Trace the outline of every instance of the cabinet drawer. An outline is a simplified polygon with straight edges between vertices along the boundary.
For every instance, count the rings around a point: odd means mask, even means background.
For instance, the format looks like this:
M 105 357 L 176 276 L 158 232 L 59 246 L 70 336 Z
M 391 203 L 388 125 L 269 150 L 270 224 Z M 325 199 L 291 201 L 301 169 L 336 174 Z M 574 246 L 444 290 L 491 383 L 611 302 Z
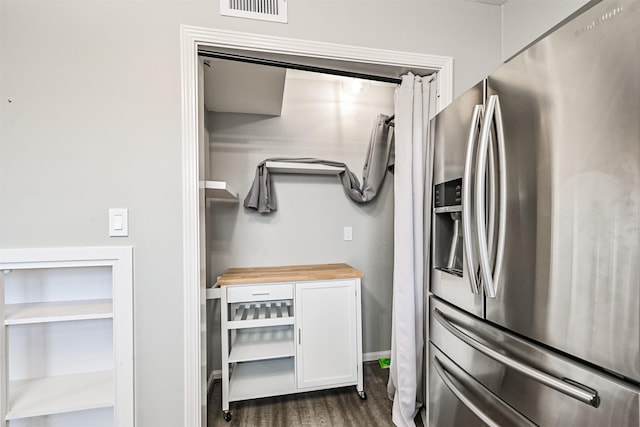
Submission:
M 252 285 L 232 285 L 227 287 L 227 302 L 230 303 L 240 302 L 261 301 L 287 299 L 293 299 L 293 285 L 289 283 L 290 284 L 274 284 Z

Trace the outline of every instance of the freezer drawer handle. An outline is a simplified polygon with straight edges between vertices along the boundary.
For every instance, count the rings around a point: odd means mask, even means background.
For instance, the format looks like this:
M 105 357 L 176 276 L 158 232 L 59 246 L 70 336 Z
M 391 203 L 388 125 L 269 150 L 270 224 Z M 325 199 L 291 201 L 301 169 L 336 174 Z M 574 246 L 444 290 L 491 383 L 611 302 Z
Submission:
M 506 366 L 513 369 L 534 380 L 573 398 L 596 408 L 600 405 L 600 400 L 597 391 L 583 385 L 579 385 L 574 381 L 566 379 L 560 379 L 553 376 L 503 354 L 487 345 L 473 338 L 465 333 L 461 330 L 462 326 L 458 324 L 454 326 L 453 321 L 437 309 L 434 309 L 433 315 L 439 323 L 453 335 L 473 348 L 489 357 Z
M 472 412 L 486 424 L 491 427 L 501 427 L 500 424 L 491 418 L 490 414 L 485 413 L 480 407 L 473 402 L 473 400 L 465 395 L 464 391 L 457 387 L 454 382 L 455 376 L 447 370 L 436 355 L 434 358 L 434 367 L 441 379 L 452 393 Z M 503 411 L 508 413 L 512 421 L 517 421 L 518 426 L 536 427 L 538 425 L 533 423 L 515 410 L 496 396 L 489 390 L 480 384 L 477 385 L 484 390 L 485 394 L 493 395 L 497 404 L 499 404 Z
M 471 176 L 473 156 L 479 131 L 479 127 L 482 117 L 483 105 L 476 105 L 473 110 L 470 128 L 469 129 L 463 176 L 462 191 L 462 217 L 464 250 L 466 257 L 468 269 L 468 278 L 471 288 L 472 294 L 479 294 L 480 290 L 478 282 L 476 261 L 474 255 L 471 228 Z

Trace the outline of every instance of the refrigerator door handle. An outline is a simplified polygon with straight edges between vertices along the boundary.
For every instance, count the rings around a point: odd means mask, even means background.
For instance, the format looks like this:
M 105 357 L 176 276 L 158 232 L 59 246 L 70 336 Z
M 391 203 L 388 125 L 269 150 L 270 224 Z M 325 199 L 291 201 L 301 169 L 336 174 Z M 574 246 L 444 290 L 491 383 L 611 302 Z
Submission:
M 488 216 L 487 227 L 488 248 L 489 260 L 495 259 L 495 231 L 496 211 L 495 207 L 496 193 L 496 184 L 495 177 L 496 179 L 495 151 L 494 144 L 488 144 L 488 166 L 487 170 L 488 174 L 487 208 L 485 210 Z
M 476 231 L 478 242 L 479 263 L 486 296 L 492 298 L 496 297 L 504 253 L 504 248 L 506 221 L 506 165 L 501 111 L 497 94 L 488 98 L 487 105 L 480 133 L 476 172 L 475 189 L 476 200 L 475 209 Z M 487 163 L 487 156 L 492 128 L 494 121 L 496 125 L 496 139 L 498 151 L 498 176 L 499 180 L 498 191 L 499 196 L 498 233 L 495 262 L 493 270 L 490 265 L 489 247 L 487 241 L 485 214 L 486 205 L 485 190 L 485 175 Z
M 454 395 L 457 399 L 486 424 L 491 427 L 501 427 L 500 423 L 491 418 L 491 414 L 495 412 L 487 413 L 474 402 L 473 399 L 467 396 L 466 390 L 462 389 L 455 384 L 456 381 L 460 382 L 453 373 L 449 372 L 437 356 L 434 356 L 433 365 L 437 373 L 446 386 Z M 538 425 L 533 423 L 499 398 L 469 375 L 469 378 L 475 382 L 478 387 L 482 389 L 484 396 L 493 396 L 496 403 L 500 407 L 499 412 L 505 412 L 509 414 L 510 421 L 513 421 L 517 426 L 536 427 Z
M 478 351 L 500 363 L 534 380 L 566 395 L 596 408 L 600 405 L 600 400 L 597 391 L 568 379 L 560 379 L 506 355 L 490 346 L 475 339 L 461 330 L 463 327 L 458 324 L 454 325 L 454 322 L 436 308 L 433 312 L 435 319 L 446 329 L 457 338 Z
M 494 115 L 496 127 L 496 136 L 498 160 L 499 197 L 498 228 L 497 244 L 495 262 L 493 272 L 493 279 L 497 287 L 500 280 L 500 274 L 504 257 L 504 253 L 506 230 L 507 200 L 507 171 L 503 122 L 501 109 L 498 95 L 493 95 L 489 98 L 495 98 L 495 110 Z
M 464 251 L 467 262 L 468 278 L 471 288 L 472 294 L 480 294 L 480 289 L 477 274 L 477 267 L 474 255 L 471 228 L 471 177 L 473 157 L 479 133 L 479 127 L 482 120 L 483 105 L 476 105 L 473 110 L 470 128 L 469 128 L 463 176 L 462 191 L 462 216 Z

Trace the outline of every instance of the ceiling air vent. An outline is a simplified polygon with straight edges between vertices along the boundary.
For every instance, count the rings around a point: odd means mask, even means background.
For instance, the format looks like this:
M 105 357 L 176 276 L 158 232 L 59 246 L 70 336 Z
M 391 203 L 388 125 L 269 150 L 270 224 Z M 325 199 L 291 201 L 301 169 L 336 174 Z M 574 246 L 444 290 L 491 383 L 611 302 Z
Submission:
M 221 15 L 239 17 L 259 20 L 287 23 L 287 0 L 220 0 Z

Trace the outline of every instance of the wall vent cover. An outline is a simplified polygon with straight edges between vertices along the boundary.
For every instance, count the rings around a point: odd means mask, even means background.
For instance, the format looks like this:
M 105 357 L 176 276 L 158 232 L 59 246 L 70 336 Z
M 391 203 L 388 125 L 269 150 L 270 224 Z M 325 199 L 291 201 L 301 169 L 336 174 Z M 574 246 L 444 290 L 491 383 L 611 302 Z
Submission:
M 220 0 L 220 9 L 221 15 L 239 17 L 267 21 L 287 23 L 287 0 Z

